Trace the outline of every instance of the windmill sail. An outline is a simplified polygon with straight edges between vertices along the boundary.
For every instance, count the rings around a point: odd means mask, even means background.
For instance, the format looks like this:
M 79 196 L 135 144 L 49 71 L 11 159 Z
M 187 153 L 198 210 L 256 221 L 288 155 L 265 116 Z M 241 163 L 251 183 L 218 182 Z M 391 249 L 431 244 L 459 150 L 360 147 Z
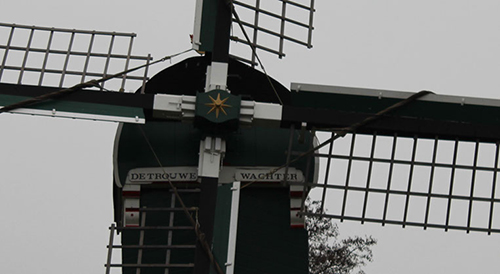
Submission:
M 498 118 L 500 107 L 499 100 L 429 94 L 392 113 L 385 115 L 375 122 L 359 128 L 342 139 L 338 139 L 316 152 L 325 167 L 319 184 L 313 184 L 323 203 L 335 200 L 334 212 L 322 215 L 344 220 L 413 226 L 495 233 L 500 232 L 500 225 L 495 209 L 500 201 L 497 188 L 498 166 L 498 144 L 500 137 Z M 349 127 L 410 96 L 410 93 L 380 90 L 301 84 L 292 84 L 292 104 L 283 108 L 283 120 L 292 123 L 306 123 L 309 128 L 317 128 L 317 133 L 323 141 Z
M 285 42 L 289 42 L 310 48 L 312 48 L 312 39 L 314 10 L 314 0 L 308 0 L 292 1 L 288 0 L 276 1 L 245 0 L 241 1 L 231 1 L 232 22 L 230 40 L 234 42 L 231 46 L 231 57 L 251 65 L 253 67 L 258 65 L 257 52 L 266 52 L 275 55 L 280 58 L 285 57 Z M 193 37 L 193 45 L 196 50 L 203 52 L 211 52 L 216 38 L 213 29 L 214 22 L 210 17 L 217 12 L 216 1 L 204 0 L 198 0 L 195 15 L 195 25 Z
M 135 34 L 127 33 L 54 28 L 0 23 L 0 28 L 8 34 L 5 43 L 0 45 L 0 105 L 5 106 L 38 96 L 83 83 L 91 79 L 102 78 L 138 65 L 150 62 L 151 56 L 140 56 L 132 55 L 132 47 Z M 103 83 L 99 86 L 74 93 L 70 96 L 65 96 L 63 100 L 47 102 L 12 110 L 13 113 L 95 120 L 140 123 L 144 123 L 144 117 L 142 109 L 147 105 L 148 99 L 135 96 L 108 92 L 104 94 L 96 92 L 110 89 L 118 91 L 134 91 L 142 86 L 147 79 L 147 68 L 138 73 L 127 74 Z
M 308 48 L 312 48 L 312 39 L 314 10 L 314 0 L 288 1 L 257 1 L 233 1 L 235 11 L 232 19 L 233 23 L 231 40 L 235 42 L 232 46 L 236 48 L 234 56 L 240 60 L 249 63 L 253 66 L 257 64 L 257 51 L 266 52 L 276 55 L 280 58 L 285 57 L 285 41 L 304 46 Z M 250 59 L 246 59 L 237 54 L 244 51 L 237 44 L 246 45 L 251 57 Z M 250 50 L 252 46 L 256 50 Z
M 498 101 L 418 93 L 422 97 L 400 92 L 300 84 L 293 84 L 290 91 L 268 76 L 244 64 L 239 60 L 256 65 L 256 48 L 284 57 L 284 41 L 290 41 L 310 48 L 314 1 L 275 1 L 276 12 L 265 2 L 199 0 L 192 46 L 205 56 L 186 59 L 160 72 L 147 82 L 147 74 L 121 76 L 115 86 L 100 86 L 76 91 L 63 97 L 11 110 L 20 113 L 121 122 L 115 139 L 113 175 L 114 223 L 111 227 L 107 273 L 114 267 L 120 267 L 124 273 L 186 273 L 207 274 L 211 271 L 243 274 L 250 273 L 306 273 L 308 269 L 307 238 L 303 215 L 311 215 L 365 222 L 495 233 L 500 231 L 495 208 L 498 202 L 497 177 L 500 134 L 497 119 L 500 105 Z M 132 61 L 149 63 L 152 58 L 130 55 L 134 34 L 61 29 L 0 24 L 9 30 L 7 42 L 1 46 L 0 89 L 0 105 L 7 105 L 85 82 L 91 77 L 107 77 L 115 60 L 125 61 L 118 71 L 128 70 Z M 334 213 L 310 214 L 304 206 L 308 193 L 318 193 L 323 204 L 336 203 Z M 229 56 L 229 39 L 252 47 L 250 59 Z M 307 32 L 303 40 L 288 35 L 289 23 Z M 122 36 L 128 39 L 125 53 L 114 53 L 115 41 Z M 106 37 L 106 52 L 93 51 L 94 45 L 100 37 Z M 121 264 L 110 263 L 113 249 L 122 249 Z M 74 41 L 82 35 L 87 40 L 85 49 L 74 49 Z M 277 38 L 278 42 L 272 46 L 264 45 L 263 34 Z M 263 26 L 267 20 L 278 20 L 279 30 Z M 16 45 L 16 34 L 25 30 L 24 45 Z M 306 23 L 288 16 L 305 11 Z M 121 234 L 121 245 L 113 244 L 113 235 L 118 230 Z M 41 46 L 35 43 L 38 32 L 46 35 Z M 94 58 L 103 61 L 97 72 L 92 69 Z M 133 94 L 106 92 L 110 89 L 137 92 Z M 318 175 L 318 163 L 326 164 L 324 172 Z M 80 67 L 71 68 L 72 60 L 78 59 Z M 241 29 L 240 39 L 234 32 L 235 25 Z M 128 80 L 138 80 L 136 86 L 128 86 Z M 59 38 L 66 38 L 62 44 L 54 43 Z M 31 60 L 40 61 L 38 66 L 30 64 Z M 58 68 L 50 63 L 58 59 Z

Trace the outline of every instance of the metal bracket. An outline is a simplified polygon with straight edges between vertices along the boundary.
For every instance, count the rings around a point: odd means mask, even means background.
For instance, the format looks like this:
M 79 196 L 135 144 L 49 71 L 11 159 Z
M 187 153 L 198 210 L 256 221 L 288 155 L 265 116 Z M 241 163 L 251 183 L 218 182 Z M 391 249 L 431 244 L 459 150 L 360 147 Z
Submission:
M 175 120 L 190 121 L 195 117 L 196 96 L 182 95 L 156 94 L 154 99 L 153 110 L 153 117 L 162 119 Z M 278 104 L 257 102 L 246 100 L 241 100 L 240 120 L 239 118 L 241 124 L 250 126 L 279 127 L 282 117 L 282 106 Z
M 282 106 L 278 104 L 268 103 L 255 102 L 255 101 L 242 100 L 241 105 L 240 118 L 240 122 L 244 125 L 248 125 L 270 127 L 280 127 L 282 116 Z
M 207 75 L 206 92 L 216 89 L 226 90 L 227 88 L 228 65 L 228 63 L 214 62 L 212 62 L 210 66 L 207 66 Z
M 204 140 L 200 141 L 200 154 L 198 168 L 198 177 L 205 177 L 218 178 L 221 167 L 222 161 L 224 157 L 226 149 L 226 145 L 225 140 L 219 137 L 213 137 L 207 136 Z
M 153 117 L 158 118 L 177 120 L 190 120 L 194 118 L 195 114 L 195 109 L 196 97 L 194 96 L 175 95 L 163 94 L 156 94 L 154 98 L 153 111 Z

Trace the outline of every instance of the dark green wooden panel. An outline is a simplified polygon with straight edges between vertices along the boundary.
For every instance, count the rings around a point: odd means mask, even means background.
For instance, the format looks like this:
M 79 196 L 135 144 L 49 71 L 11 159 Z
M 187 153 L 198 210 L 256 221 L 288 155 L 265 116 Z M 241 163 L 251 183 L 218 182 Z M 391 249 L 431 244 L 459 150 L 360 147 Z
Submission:
M 288 188 L 246 188 L 241 191 L 238 230 L 235 267 L 235 274 L 301 274 L 308 273 L 308 253 L 307 230 L 299 228 L 290 228 L 290 201 Z
M 199 143 L 202 137 L 202 133 L 191 125 L 179 122 L 149 122 L 145 125 L 138 125 L 124 124 L 122 130 L 118 148 L 118 165 L 121 183 L 123 183 L 130 169 L 144 167 L 155 167 L 159 166 L 151 150 L 139 128 L 142 127 L 159 158 L 163 166 L 198 166 Z M 229 166 L 280 166 L 286 162 L 286 154 L 290 131 L 286 129 L 243 128 L 232 134 L 225 135 L 226 145 L 226 154 L 224 160 L 224 165 Z M 304 143 L 298 143 L 298 132 L 295 132 L 293 139 L 294 143 L 292 151 L 304 151 L 308 149 L 311 136 L 307 134 Z M 300 169 L 305 173 L 307 161 L 305 158 L 291 165 Z
M 136 117 L 144 119 L 144 114 L 142 108 L 138 108 L 99 104 L 78 102 L 55 100 L 49 100 L 47 101 L 28 106 L 26 108 L 37 110 L 43 110 L 52 111 L 52 110 L 76 113 L 82 114 L 99 115 L 113 116 L 134 118 Z M 23 101 L 31 98 L 31 97 L 11 95 L 6 95 L 0 94 L 0 105 L 5 106 Z
M 500 100 L 499 100 L 429 94 L 404 106 L 357 130 L 357 132 L 370 134 L 376 131 L 378 135 L 393 135 L 426 138 L 455 139 L 467 141 L 497 142 L 500 138 Z M 286 127 L 290 124 L 300 125 L 304 121 L 310 127 L 330 129 L 348 127 L 365 119 L 411 96 L 414 93 L 325 86 L 305 85 L 299 91 L 291 93 L 291 105 L 284 105 L 282 126 Z
M 226 184 L 218 187 L 217 196 L 217 203 L 216 208 L 214 228 L 213 237 L 213 252 L 216 259 L 219 265 L 223 268 L 226 262 L 228 250 L 229 234 L 230 229 L 229 227 L 231 214 L 232 192 L 232 184 Z M 211 274 L 217 274 L 213 268 L 210 271 Z
M 200 40 L 201 44 L 200 47 L 200 51 L 212 52 L 214 47 L 216 20 L 218 11 L 217 10 L 217 0 L 204 0 L 203 2 L 201 23 L 200 36 Z
M 136 125 L 124 124 L 119 141 L 118 152 L 118 166 L 120 177 L 121 183 L 125 182 L 128 171 L 135 168 L 148 167 L 160 167 L 139 127 L 142 127 L 148 139 L 160 160 L 163 166 L 198 166 L 199 142 L 201 138 L 201 133 L 190 124 L 186 124 L 178 122 L 149 122 L 144 125 Z
M 472 123 L 500 125 L 500 107 L 481 105 L 463 104 L 418 100 L 405 107 L 394 112 L 393 115 L 408 117 L 465 123 Z M 373 96 L 349 95 L 344 94 L 313 92 L 293 92 L 292 95 L 292 106 L 320 109 L 332 109 L 340 111 L 361 113 L 374 114 L 404 99 L 386 98 L 380 98 Z M 412 94 L 408 93 L 408 97 Z

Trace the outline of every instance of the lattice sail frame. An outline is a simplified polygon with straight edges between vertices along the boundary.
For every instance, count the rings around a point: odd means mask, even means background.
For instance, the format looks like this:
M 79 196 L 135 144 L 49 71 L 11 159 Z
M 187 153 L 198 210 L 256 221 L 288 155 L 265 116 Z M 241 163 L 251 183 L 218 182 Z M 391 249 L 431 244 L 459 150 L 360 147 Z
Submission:
M 232 34 L 231 40 L 237 43 L 231 46 L 236 47 L 238 42 L 247 46 L 253 45 L 258 50 L 267 52 L 276 55 L 280 58 L 285 57 L 284 48 L 285 40 L 308 48 L 312 48 L 312 39 L 314 10 L 314 0 L 295 0 L 297 1 L 284 0 L 275 1 L 249 0 L 233 1 L 236 11 L 239 15 L 241 23 L 233 16 Z M 232 56 L 238 59 L 253 65 L 254 67 L 257 63 L 255 54 L 250 47 L 246 47 L 247 52 L 249 51 L 250 59 L 243 58 L 237 53 Z M 248 41 L 241 30 L 239 23 L 243 26 L 250 40 Z
M 382 118 L 379 122 L 361 129 L 359 133 L 352 133 L 340 138 L 316 151 L 311 157 L 317 157 L 321 165 L 318 184 L 306 183 L 304 187 L 311 190 L 309 197 L 315 200 L 320 200 L 327 211 L 321 214 L 312 214 L 303 209 L 301 214 L 328 217 L 343 220 L 378 223 L 441 229 L 485 232 L 489 233 L 500 233 L 500 211 L 494 209 L 500 204 L 500 191 L 497 186 L 499 166 L 500 136 L 495 115 L 489 115 L 500 110 L 499 100 L 432 95 L 430 99 L 422 98 L 404 112 Z M 321 91 L 326 96 L 331 96 L 326 92 L 336 91 L 328 102 L 318 102 L 328 97 L 318 98 L 318 92 L 309 97 L 300 97 L 301 101 L 313 97 L 317 104 L 334 104 L 333 99 L 343 101 L 336 104 L 346 105 L 347 101 L 358 102 L 351 107 L 360 109 L 357 113 L 347 105 L 345 110 L 321 110 L 312 114 L 307 126 L 315 128 L 314 123 L 319 124 L 315 131 L 320 143 L 334 136 L 331 130 L 321 130 L 321 124 L 328 120 L 333 124 L 339 124 L 339 128 L 350 125 L 348 120 L 358 122 L 362 113 L 370 109 L 375 113 L 384 100 L 395 100 L 387 97 L 407 98 L 409 93 L 338 87 L 329 87 L 301 84 L 304 91 Z M 433 119 L 429 113 L 444 106 L 461 117 L 452 120 L 453 114 Z M 301 85 L 295 84 L 292 88 L 294 94 L 300 94 Z M 477 111 L 467 122 L 464 118 Z M 319 110 L 317 105 L 315 110 L 309 109 L 303 113 Z M 321 112 L 323 117 L 315 117 Z M 298 155 L 292 153 L 292 159 Z M 363 104 L 367 109 L 361 109 Z
M 500 232 L 499 213 L 495 213 L 494 209 L 500 202 L 497 188 L 499 143 L 490 143 L 449 140 L 420 138 L 417 134 L 413 138 L 393 136 L 379 136 L 375 131 L 372 135 L 360 134 L 350 134 L 322 149 L 315 156 L 319 158 L 324 168 L 324 172 L 320 177 L 320 183 L 312 186 L 323 203 L 330 210 L 323 215 L 337 219 L 386 224 L 437 228 L 494 233 Z M 325 131 L 318 135 L 328 135 Z
M 136 34 L 128 33 L 70 29 L 0 23 L 0 65 L 0 82 L 30 85 L 60 87 L 67 87 L 90 80 L 90 78 L 99 78 L 122 71 L 134 66 L 148 63 L 152 60 L 152 56 L 138 56 L 132 55 L 132 47 Z M 146 69 L 109 81 L 107 89 L 134 91 L 147 80 L 147 66 Z

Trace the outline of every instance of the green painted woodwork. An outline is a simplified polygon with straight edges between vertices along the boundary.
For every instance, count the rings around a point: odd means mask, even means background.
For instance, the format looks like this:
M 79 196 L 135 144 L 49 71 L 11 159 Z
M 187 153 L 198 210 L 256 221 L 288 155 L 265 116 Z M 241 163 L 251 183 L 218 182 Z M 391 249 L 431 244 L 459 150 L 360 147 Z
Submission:
M 269 188 L 249 187 L 241 190 L 239 211 L 235 269 L 235 274 L 302 274 L 307 273 L 308 257 L 308 238 L 306 229 L 290 227 L 290 200 L 288 187 L 277 187 Z M 219 264 L 223 268 L 227 257 L 227 251 L 232 192 L 229 184 L 218 187 L 217 208 L 215 218 L 213 245 L 214 254 Z M 167 188 L 156 186 L 145 186 L 141 192 L 141 207 L 153 208 L 157 207 L 170 207 L 172 192 Z M 147 230 L 145 234 L 144 245 L 167 245 L 168 231 L 162 230 L 155 231 Z M 170 212 L 147 212 L 146 217 L 146 226 L 169 226 Z M 172 236 L 174 245 L 193 245 L 196 240 L 193 230 L 174 230 Z M 142 262 L 153 264 L 165 264 L 166 250 L 144 250 Z M 194 250 L 183 249 L 171 251 L 171 263 L 194 263 Z M 122 245 L 135 245 L 139 244 L 139 231 L 123 231 L 122 236 Z M 199 200 L 199 193 L 181 193 L 182 198 L 188 208 L 198 206 Z M 125 249 L 122 254 L 123 263 L 130 264 L 137 263 L 138 253 L 135 249 Z M 175 212 L 174 226 L 189 226 L 190 224 L 183 212 Z M 143 268 L 140 273 L 147 274 L 163 274 L 164 270 L 160 268 Z M 192 273 L 192 268 L 173 268 L 169 273 Z M 136 273 L 134 268 L 126 268 L 122 273 L 127 274 Z
M 249 187 L 241 190 L 235 267 L 235 274 L 303 274 L 308 273 L 308 241 L 307 230 L 300 228 L 290 228 L 290 201 L 288 188 L 265 188 Z
M 289 191 L 287 187 L 266 188 L 250 187 L 241 190 L 237 240 L 235 264 L 235 274 L 252 274 L 256 273 L 269 274 L 301 274 L 308 273 L 308 239 L 307 230 L 300 228 L 290 228 L 290 204 Z M 213 252 L 220 266 L 224 266 L 227 256 L 227 252 L 232 193 L 230 185 L 225 185 L 218 188 L 217 205 L 213 243 Z M 212 268 L 211 274 L 216 273 Z
M 210 122 L 215 123 L 222 123 L 233 120 L 238 120 L 240 115 L 241 96 L 237 96 L 233 95 L 226 91 L 217 89 L 204 93 L 197 93 L 196 98 L 196 108 L 195 115 L 203 118 Z M 220 111 L 216 107 L 217 102 L 221 104 Z
M 226 136 L 226 142 L 227 146 L 224 161 L 224 165 L 235 166 L 280 166 L 286 163 L 288 146 L 288 142 L 290 138 L 290 130 L 286 129 L 262 128 L 255 127 L 253 128 L 240 128 L 236 133 Z M 299 143 L 299 131 L 294 131 L 292 153 L 308 151 L 312 136 L 306 131 L 304 143 Z M 307 165 L 307 157 L 304 157 L 289 166 L 291 166 L 301 170 L 309 181 L 312 180 L 314 172 L 314 159 L 311 160 L 309 174 L 306 175 Z M 296 154 L 292 154 L 291 160 L 298 156 Z
M 197 93 L 196 98 L 196 102 L 195 119 L 194 123 L 195 127 L 202 129 L 205 133 L 217 135 L 223 133 L 223 132 L 234 131 L 239 127 L 239 122 L 241 102 L 241 96 L 233 95 L 226 91 L 217 89 L 204 93 Z
M 226 184 L 218 187 L 217 194 L 217 203 L 216 207 L 214 227 L 213 238 L 213 246 L 212 250 L 215 258 L 220 267 L 224 267 L 226 260 L 228 252 L 229 235 L 230 227 L 229 229 L 231 213 L 232 193 L 232 184 Z M 217 272 L 212 268 L 209 274 L 217 274 Z
M 424 119 L 429 119 L 441 121 L 451 121 L 463 123 L 471 123 L 500 126 L 500 107 L 481 105 L 464 104 L 440 102 L 436 102 L 421 100 L 417 100 L 401 109 L 394 111 L 391 115 Z M 384 98 L 380 98 L 373 96 L 352 95 L 331 93 L 301 91 L 301 92 L 291 92 L 292 104 L 294 106 L 321 109 L 331 109 L 348 112 L 372 114 L 382 110 L 404 99 Z M 412 95 L 409 92 L 408 96 Z
M 130 169 L 145 167 L 155 167 L 159 166 L 149 146 L 139 128 L 143 129 L 163 166 L 198 166 L 199 143 L 203 134 L 191 124 L 176 122 L 149 122 L 143 125 L 124 124 L 118 146 L 118 168 L 120 180 L 123 184 Z M 226 141 L 226 154 L 224 158 L 224 165 L 231 166 L 279 166 L 285 163 L 290 131 L 286 129 L 256 128 L 240 128 L 236 132 L 223 136 Z M 298 130 L 293 137 L 294 143 L 292 151 L 301 152 L 308 150 L 311 136 L 307 133 L 304 144 L 298 143 Z M 304 158 L 291 165 L 305 172 L 308 159 Z M 310 167 L 309 180 L 311 180 L 314 169 Z
M 199 50 L 203 52 L 212 52 L 214 47 L 215 37 L 215 32 L 217 13 L 217 0 L 203 0 L 202 15 L 201 21 L 200 38 L 201 46 L 200 44 Z
M 111 105 L 69 101 L 53 100 L 49 100 L 25 107 L 36 110 L 43 110 L 52 111 L 52 110 L 76 113 L 84 114 L 114 116 L 136 118 L 134 117 L 144 118 L 144 114 L 142 108 L 127 107 Z M 0 105 L 5 106 L 32 98 L 31 97 L 10 95 L 0 95 Z
M 307 233 L 304 229 L 290 228 L 290 204 L 289 187 L 283 186 L 261 187 L 256 184 L 241 190 L 239 213 L 235 268 L 236 274 L 273 273 L 271 274 L 307 273 L 308 254 Z M 159 167 L 139 127 L 143 129 L 163 166 L 198 166 L 199 142 L 203 135 L 200 130 L 189 124 L 178 122 L 149 122 L 145 125 L 124 124 L 118 146 L 118 165 L 121 182 L 123 183 L 130 169 L 142 167 Z M 279 166 L 286 162 L 290 131 L 286 129 L 255 128 L 240 128 L 235 132 L 222 136 L 226 141 L 226 154 L 224 158 L 224 166 Z M 230 189 L 231 184 L 220 186 L 218 190 L 213 241 L 213 250 L 220 265 L 224 266 L 227 256 L 228 235 L 232 193 Z M 172 194 L 166 185 L 142 186 L 141 197 L 141 206 L 154 207 L 169 207 Z M 146 225 L 166 225 L 169 219 L 169 213 L 147 213 Z M 187 263 L 194 263 L 194 251 L 172 251 L 172 262 Z M 151 231 L 146 233 L 145 244 L 162 244 L 166 242 L 167 232 L 155 232 Z M 195 238 L 193 231 L 175 231 L 173 242 L 180 244 L 191 243 Z M 293 137 L 293 152 L 302 152 L 308 150 L 311 134 L 306 134 L 304 143 L 298 143 L 298 130 Z M 147 251 L 148 260 L 143 263 L 165 263 L 166 251 Z M 138 244 L 139 231 L 124 231 L 122 235 L 123 244 Z M 181 195 L 189 208 L 199 204 L 199 193 L 186 193 Z M 137 263 L 137 250 L 126 250 L 123 254 L 123 263 Z M 187 218 L 182 219 L 183 212 L 176 212 L 175 225 L 186 225 Z M 305 158 L 291 165 L 305 172 L 307 162 Z M 192 273 L 192 269 L 172 269 L 169 273 Z M 160 273 L 163 269 L 144 269 L 141 273 L 153 274 Z M 130 274 L 136 269 L 126 269 L 123 273 Z M 314 169 L 310 168 L 309 181 Z M 311 167 L 315 166 L 312 160 Z
M 140 125 L 124 124 L 122 130 L 118 147 L 118 166 L 117 166 L 121 182 L 124 183 L 129 170 L 142 167 L 160 167 L 139 127 L 141 127 L 159 158 L 163 166 L 198 166 L 199 142 L 201 138 L 200 131 L 194 128 L 192 124 L 186 124 L 178 122 L 148 122 L 144 125 Z
M 169 188 L 154 186 L 144 186 L 141 190 L 141 207 L 154 208 L 170 208 L 173 195 Z M 161 212 L 148 212 L 142 215 L 141 223 L 145 217 L 145 227 L 163 226 L 169 226 L 170 218 L 170 211 L 163 211 Z M 144 233 L 144 245 L 168 245 L 168 230 L 146 230 Z M 170 256 L 170 264 L 189 264 L 194 262 L 195 253 L 195 249 L 172 249 Z M 166 249 L 143 249 L 142 264 L 165 264 L 167 255 Z M 195 245 L 196 241 L 194 230 L 172 230 L 172 245 Z M 140 232 L 136 230 L 126 230 L 122 232 L 122 245 L 139 245 L 139 240 Z M 198 206 L 199 200 L 199 192 L 181 192 L 180 195 L 188 208 Z M 138 259 L 138 249 L 124 249 L 122 252 L 122 260 L 123 264 L 136 264 Z M 190 226 L 192 225 L 183 211 L 175 211 L 173 226 L 177 227 L 182 226 Z M 163 268 L 141 268 L 141 274 L 164 274 L 165 272 Z M 191 274 L 194 268 L 172 268 L 169 273 L 187 274 Z M 136 274 L 135 268 L 124 268 L 123 274 Z M 180 204 L 176 201 L 176 207 L 179 208 Z

